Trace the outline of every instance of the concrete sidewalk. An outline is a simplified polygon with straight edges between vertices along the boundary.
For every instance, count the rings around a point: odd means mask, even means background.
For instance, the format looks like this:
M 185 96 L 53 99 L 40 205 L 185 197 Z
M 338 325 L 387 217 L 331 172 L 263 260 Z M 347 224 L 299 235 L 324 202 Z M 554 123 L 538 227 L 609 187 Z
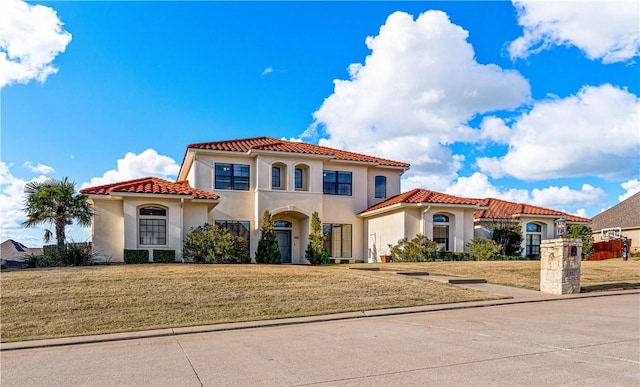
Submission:
M 538 291 L 484 283 L 474 283 L 457 285 L 507 297 L 506 299 L 431 305 L 401 308 L 372 310 L 315 316 L 231 323 L 226 323 L 200 326 L 180 327 L 141 331 L 70 337 L 6 343 L 0 343 L 0 351 L 40 348 L 129 340 L 200 333 L 216 332 L 311 323 L 408 314 L 485 307 L 533 302 L 554 301 L 567 299 L 601 297 L 628 294 L 640 294 L 640 290 L 630 290 L 586 293 L 563 295 L 555 295 L 542 293 Z M 450 279 L 460 279 L 460 277 L 447 277 L 422 275 L 416 276 L 424 279 L 448 283 Z

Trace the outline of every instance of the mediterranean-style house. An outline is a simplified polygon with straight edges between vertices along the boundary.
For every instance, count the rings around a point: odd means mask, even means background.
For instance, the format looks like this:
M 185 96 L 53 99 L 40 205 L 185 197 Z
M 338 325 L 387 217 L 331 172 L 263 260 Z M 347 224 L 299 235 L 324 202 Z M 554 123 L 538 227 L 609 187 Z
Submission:
M 489 219 L 483 214 L 492 208 L 495 199 L 471 199 L 420 189 L 400 193 L 401 175 L 411 167 L 406 163 L 312 144 L 265 137 L 256 137 L 194 144 L 188 145 L 176 182 L 150 177 L 83 189 L 81 193 L 88 194 L 95 211 L 92 228 L 94 253 L 113 262 L 123 262 L 124 249 L 148 249 L 152 260 L 154 250 L 175 250 L 177 262 L 182 260 L 182 242 L 190 230 L 205 223 L 216 224 L 226 228 L 233 234 L 247 239 L 252 258 L 258 244 L 262 214 L 269 210 L 274 220 L 283 263 L 301 264 L 308 263 L 304 256 L 308 241 L 312 212 L 319 212 L 327 247 L 334 262 L 376 261 L 376 254 L 383 254 L 386 247 L 404 237 L 411 238 L 420 233 L 434 240 L 446 251 L 463 252 L 479 226 Z M 553 236 L 549 228 L 557 218 L 588 224 L 590 219 L 574 217 L 554 210 L 542 209 L 537 212 L 516 211 L 509 215 L 511 220 L 538 225 L 544 233 L 530 243 Z

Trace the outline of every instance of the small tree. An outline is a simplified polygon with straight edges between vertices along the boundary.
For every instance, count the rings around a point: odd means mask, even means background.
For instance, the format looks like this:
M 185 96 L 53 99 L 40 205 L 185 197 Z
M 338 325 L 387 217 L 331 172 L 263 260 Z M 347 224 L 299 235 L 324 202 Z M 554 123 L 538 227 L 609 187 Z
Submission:
M 405 237 L 399 240 L 397 244 L 391 247 L 392 260 L 395 262 L 419 262 L 432 261 L 437 257 L 438 251 L 438 247 L 437 243 L 429 239 L 425 236 L 421 234 L 417 234 L 416 237 L 411 240 Z
M 231 235 L 227 229 L 216 225 L 206 224 L 191 231 L 186 237 L 183 248 L 183 257 L 197 263 L 248 263 L 250 260 L 247 242 L 244 238 Z
M 326 249 L 324 247 L 325 238 L 322 232 L 322 226 L 320 218 L 317 211 L 312 212 L 311 225 L 311 232 L 309 236 L 309 242 L 305 254 L 305 258 L 313 265 L 329 264 L 330 260 L 330 252 Z
M 259 241 L 255 255 L 256 262 L 259 263 L 276 264 L 281 263 L 282 257 L 277 241 L 274 222 L 269 211 L 264 211 L 261 227 L 261 237 Z
M 488 239 L 484 238 L 474 237 L 468 242 L 466 246 L 469 250 L 470 255 L 477 259 L 481 261 L 488 260 L 497 253 L 501 251 L 502 247 L 492 239 Z
M 590 226 L 582 225 L 568 225 L 567 229 L 567 233 L 563 235 L 563 238 L 576 238 L 581 239 L 583 243 L 582 250 L 582 258 L 590 257 L 593 253 L 593 243 L 592 229 Z
M 55 226 L 55 235 L 59 249 L 65 249 L 66 243 L 66 235 L 65 230 L 67 225 L 71 225 L 75 220 L 82 226 L 90 226 L 93 214 L 93 210 L 89 204 L 87 195 L 75 193 L 75 184 L 65 177 L 61 180 L 49 179 L 43 182 L 34 181 L 27 184 L 24 189 L 25 197 L 25 209 L 27 219 L 23 224 L 27 227 L 34 227 L 41 224 L 51 224 Z M 44 236 L 45 242 L 49 242 L 52 236 L 51 231 L 47 229 Z
M 522 230 L 520 224 L 509 222 L 498 222 L 493 225 L 492 240 L 501 246 L 500 254 L 506 256 L 520 256 L 522 252 Z

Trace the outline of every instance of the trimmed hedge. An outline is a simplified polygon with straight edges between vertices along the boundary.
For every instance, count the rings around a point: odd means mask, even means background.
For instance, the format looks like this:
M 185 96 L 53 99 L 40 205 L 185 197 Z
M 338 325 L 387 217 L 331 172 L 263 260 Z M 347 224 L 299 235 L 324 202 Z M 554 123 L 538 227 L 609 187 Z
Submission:
M 149 250 L 144 250 L 124 249 L 124 264 L 140 264 L 149 262 Z
M 175 250 L 158 250 L 154 249 L 153 252 L 153 262 L 156 263 L 174 263 L 175 261 Z

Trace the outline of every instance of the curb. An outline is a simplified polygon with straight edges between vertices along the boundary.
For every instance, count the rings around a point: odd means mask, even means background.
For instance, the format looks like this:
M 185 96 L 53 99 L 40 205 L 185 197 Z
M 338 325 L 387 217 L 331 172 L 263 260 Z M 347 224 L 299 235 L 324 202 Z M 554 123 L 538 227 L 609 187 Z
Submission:
M 640 294 L 640 289 L 626 290 L 553 296 L 544 294 L 537 298 L 511 298 L 487 301 L 475 301 L 452 304 L 441 304 L 402 308 L 373 310 L 324 315 L 281 319 L 231 323 L 200 326 L 168 328 L 162 329 L 108 334 L 59 338 L 5 343 L 0 343 L 0 352 L 9 351 L 101 343 L 174 336 L 203 333 L 208 333 L 260 328 L 285 326 L 323 322 L 392 316 L 397 315 L 488 307 L 543 302 L 560 301 L 574 299 Z

